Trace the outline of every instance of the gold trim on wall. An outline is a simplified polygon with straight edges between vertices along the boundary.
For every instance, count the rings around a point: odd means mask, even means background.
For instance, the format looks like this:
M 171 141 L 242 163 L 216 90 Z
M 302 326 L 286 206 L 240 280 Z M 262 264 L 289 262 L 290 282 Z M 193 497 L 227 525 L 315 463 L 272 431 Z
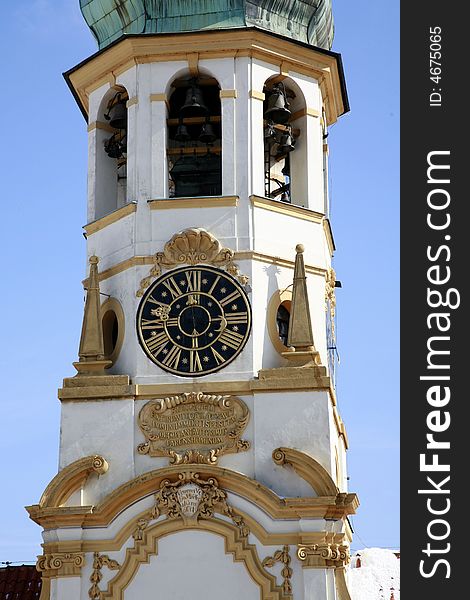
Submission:
M 90 132 L 96 129 L 104 130 L 104 131 L 115 134 L 116 130 L 106 123 L 104 122 L 97 121 L 90 123 L 87 128 L 87 131 Z
M 125 260 L 113 266 L 100 272 L 99 277 L 100 282 L 136 266 L 150 266 L 154 264 L 154 255 L 149 256 L 135 256 Z M 245 260 L 250 260 L 272 264 L 282 267 L 294 269 L 294 261 L 280 257 L 261 253 L 254 251 L 239 251 L 234 253 L 234 260 L 238 261 Z M 305 267 L 307 273 L 318 275 L 324 278 L 328 269 L 307 265 Z M 85 287 L 87 280 L 83 281 Z
M 276 290 L 269 300 L 267 309 L 266 322 L 269 336 L 274 347 L 277 352 L 282 355 L 282 353 L 288 351 L 288 347 L 283 344 L 280 338 L 277 323 L 277 313 L 280 306 L 284 303 L 292 301 L 292 292 L 289 288 L 284 290 Z
M 126 555 L 118 574 L 109 582 L 107 590 L 102 593 L 102 600 L 123 600 L 124 592 L 135 576 L 141 564 L 148 562 L 151 556 L 158 556 L 158 540 L 169 535 L 174 534 L 187 530 L 201 530 L 221 536 L 225 541 L 225 554 L 232 554 L 234 560 L 243 562 L 251 578 L 260 587 L 260 596 L 262 600 L 288 600 L 291 596 L 286 596 L 276 584 L 276 578 L 264 569 L 261 562 L 255 545 L 249 543 L 247 537 L 241 536 L 238 528 L 232 524 L 215 517 L 205 520 L 184 522 L 179 519 L 175 520 L 165 520 L 150 527 L 145 531 L 145 540 L 126 550 Z
M 115 517 L 133 503 L 153 493 L 168 478 L 188 471 L 188 465 L 169 466 L 145 473 L 122 485 L 109 494 L 101 503 L 93 507 L 87 506 L 65 507 L 58 504 L 63 489 L 74 489 L 65 476 L 54 497 L 45 504 L 26 507 L 32 519 L 47 529 L 66 526 L 107 527 Z M 344 519 L 347 515 L 354 514 L 358 505 L 357 495 L 340 493 L 326 496 L 294 498 L 280 498 L 271 490 L 259 482 L 240 473 L 212 465 L 197 465 L 197 472 L 204 476 L 216 478 L 223 489 L 230 491 L 244 498 L 263 509 L 273 519 L 325 518 L 332 519 Z
M 105 355 L 105 359 L 111 361 L 111 365 L 107 368 L 111 367 L 116 361 L 121 351 L 125 335 L 125 318 L 123 309 L 121 303 L 116 298 L 110 297 L 101 304 L 101 315 L 103 326 L 103 335 L 105 347 L 105 353 L 106 351 L 106 337 L 111 333 L 105 330 L 103 319 L 108 311 L 112 311 L 116 317 L 118 330 L 117 339 L 113 350 L 111 354 Z
M 249 197 L 253 207 L 265 209 L 288 216 L 316 223 L 321 223 L 324 217 L 322 213 L 317 212 L 304 207 L 279 201 L 274 200 L 264 197 L 253 195 Z
M 83 228 L 88 236 L 93 234 L 107 226 L 118 221 L 123 218 L 137 211 L 137 202 L 132 202 L 127 204 L 122 207 L 115 210 L 109 214 L 86 225 Z
M 138 100 L 139 101 L 137 96 L 135 96 L 126 101 L 126 106 L 127 108 L 131 108 L 130 107 L 135 105 L 138 104 Z
M 94 455 L 77 460 L 65 467 L 53 478 L 44 491 L 39 501 L 39 508 L 59 507 L 64 504 L 72 494 L 84 485 L 90 473 L 93 471 L 99 475 L 105 474 L 108 469 L 108 463 L 102 456 Z
M 264 61 L 277 67 L 280 72 L 293 71 L 319 80 L 329 125 L 334 123 L 345 110 L 338 61 L 334 55 L 319 52 L 312 47 L 260 31 L 242 29 L 233 37 L 232 32 L 208 31 L 152 36 L 139 36 L 126 38 L 89 58 L 66 74 L 84 110 L 88 113 L 88 99 L 91 92 L 136 63 L 146 63 L 164 61 L 188 61 L 189 71 L 197 75 L 198 66 L 196 62 L 205 59 L 246 56 Z M 197 46 L 198 53 L 193 52 Z
M 255 90 L 250 90 L 249 96 L 250 98 L 259 100 L 264 101 L 266 97 L 265 93 Z
M 301 451 L 284 447 L 279 447 L 273 451 L 272 456 L 274 462 L 280 466 L 290 465 L 297 474 L 309 484 L 318 496 L 329 496 L 338 494 L 339 490 L 328 471 L 314 458 Z
M 321 112 L 313 108 L 309 107 L 305 107 L 294 113 L 288 121 L 292 122 L 304 116 L 311 116 L 317 118 L 321 117 Z
M 214 196 L 212 197 L 181 197 L 169 199 L 152 199 L 147 202 L 151 210 L 155 210 L 197 208 L 237 207 L 239 196 Z
M 232 90 L 227 89 L 225 90 L 220 90 L 219 97 L 220 95 L 220 99 L 229 98 L 237 98 L 238 96 L 237 90 L 236 89 L 232 89 Z

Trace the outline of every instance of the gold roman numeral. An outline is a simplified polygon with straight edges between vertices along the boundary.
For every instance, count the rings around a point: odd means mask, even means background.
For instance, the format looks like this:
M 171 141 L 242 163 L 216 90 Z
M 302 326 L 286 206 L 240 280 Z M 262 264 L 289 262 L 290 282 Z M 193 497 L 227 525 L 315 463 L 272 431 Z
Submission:
M 226 328 L 220 337 L 219 336 L 219 341 L 224 344 L 236 350 L 238 349 L 244 338 L 244 336 L 236 332 L 231 331 Z
M 168 341 L 167 335 L 165 331 L 160 331 L 157 335 L 152 337 L 145 340 L 147 346 L 151 353 L 155 355 L 161 351 Z
M 208 292 L 209 295 L 212 295 L 213 292 L 220 279 L 220 276 L 217 276 L 210 289 Z
M 171 294 L 173 300 L 177 298 L 182 295 L 182 293 L 176 282 L 171 276 L 169 279 L 165 280 L 162 282 L 164 286 L 168 289 Z
M 177 326 L 178 324 L 178 318 L 176 317 L 172 317 L 174 318 L 170 318 L 165 322 L 166 324 L 166 326 Z
M 176 346 L 173 346 L 173 347 L 165 358 L 162 362 L 168 367 L 176 370 L 177 369 L 180 358 L 181 353 L 181 349 Z
M 228 325 L 241 324 L 246 324 L 248 321 L 248 314 L 245 310 L 245 312 L 233 313 L 225 313 L 225 318 L 227 322 Z
M 163 322 L 159 319 L 151 319 L 153 320 L 146 319 L 142 319 L 141 322 L 141 326 L 142 330 L 155 329 L 163 329 Z
M 202 364 L 197 350 L 190 350 L 190 372 L 199 372 L 203 370 Z
M 219 365 L 225 362 L 226 359 L 220 354 L 212 347 L 211 348 L 212 352 L 214 356 L 215 362 L 216 360 L 217 365 Z
M 146 301 L 149 302 L 158 306 L 167 308 L 168 310 L 170 309 L 169 305 L 163 302 L 156 300 L 151 294 Z
M 222 300 L 219 301 L 220 305 L 224 306 L 229 303 L 234 301 L 238 298 L 240 297 L 240 291 L 236 290 L 230 294 Z
M 187 281 L 187 292 L 201 292 L 201 285 L 202 275 L 201 271 L 191 271 L 185 273 Z

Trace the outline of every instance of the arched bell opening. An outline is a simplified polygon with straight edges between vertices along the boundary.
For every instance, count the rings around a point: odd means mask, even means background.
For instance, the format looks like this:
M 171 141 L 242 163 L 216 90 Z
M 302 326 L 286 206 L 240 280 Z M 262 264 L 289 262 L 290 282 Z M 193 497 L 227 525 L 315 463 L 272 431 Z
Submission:
M 306 205 L 306 199 L 301 198 L 295 189 L 298 169 L 295 168 L 297 144 L 301 135 L 301 130 L 295 122 L 298 117 L 298 113 L 305 105 L 303 95 L 297 85 L 291 80 L 287 78 L 281 80 L 277 76 L 267 80 L 264 87 L 265 100 L 263 108 L 264 156 L 265 196 L 280 201 L 302 205 Z
M 101 103 L 99 117 L 99 124 L 96 137 L 96 167 L 95 220 L 123 206 L 127 201 L 127 154 L 128 112 L 127 108 L 128 94 L 124 87 L 120 86 L 108 91 Z
M 176 197 L 218 196 L 222 194 L 222 135 L 220 87 L 215 78 L 201 74 L 197 77 L 185 76 L 172 81 L 169 105 L 168 132 L 168 147 L 169 197 Z

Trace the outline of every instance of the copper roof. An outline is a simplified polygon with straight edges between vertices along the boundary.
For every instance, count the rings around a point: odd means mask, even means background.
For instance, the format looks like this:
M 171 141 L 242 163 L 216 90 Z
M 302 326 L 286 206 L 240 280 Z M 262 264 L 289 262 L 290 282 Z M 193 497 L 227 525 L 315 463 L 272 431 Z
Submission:
M 19 566 L 8 566 L 4 568 L 0 568 L 0 600 L 35 600 L 39 599 L 41 591 L 41 575 L 33 565 L 23 565 Z

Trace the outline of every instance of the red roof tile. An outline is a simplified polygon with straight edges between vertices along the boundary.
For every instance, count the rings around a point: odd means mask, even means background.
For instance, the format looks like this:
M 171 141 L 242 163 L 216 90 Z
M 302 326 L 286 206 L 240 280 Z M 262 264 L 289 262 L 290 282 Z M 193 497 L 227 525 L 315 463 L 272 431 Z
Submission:
M 36 570 L 35 566 L 25 565 L 19 566 L 8 566 L 5 568 L 0 568 L 0 600 L 39 600 L 41 589 L 41 574 Z

